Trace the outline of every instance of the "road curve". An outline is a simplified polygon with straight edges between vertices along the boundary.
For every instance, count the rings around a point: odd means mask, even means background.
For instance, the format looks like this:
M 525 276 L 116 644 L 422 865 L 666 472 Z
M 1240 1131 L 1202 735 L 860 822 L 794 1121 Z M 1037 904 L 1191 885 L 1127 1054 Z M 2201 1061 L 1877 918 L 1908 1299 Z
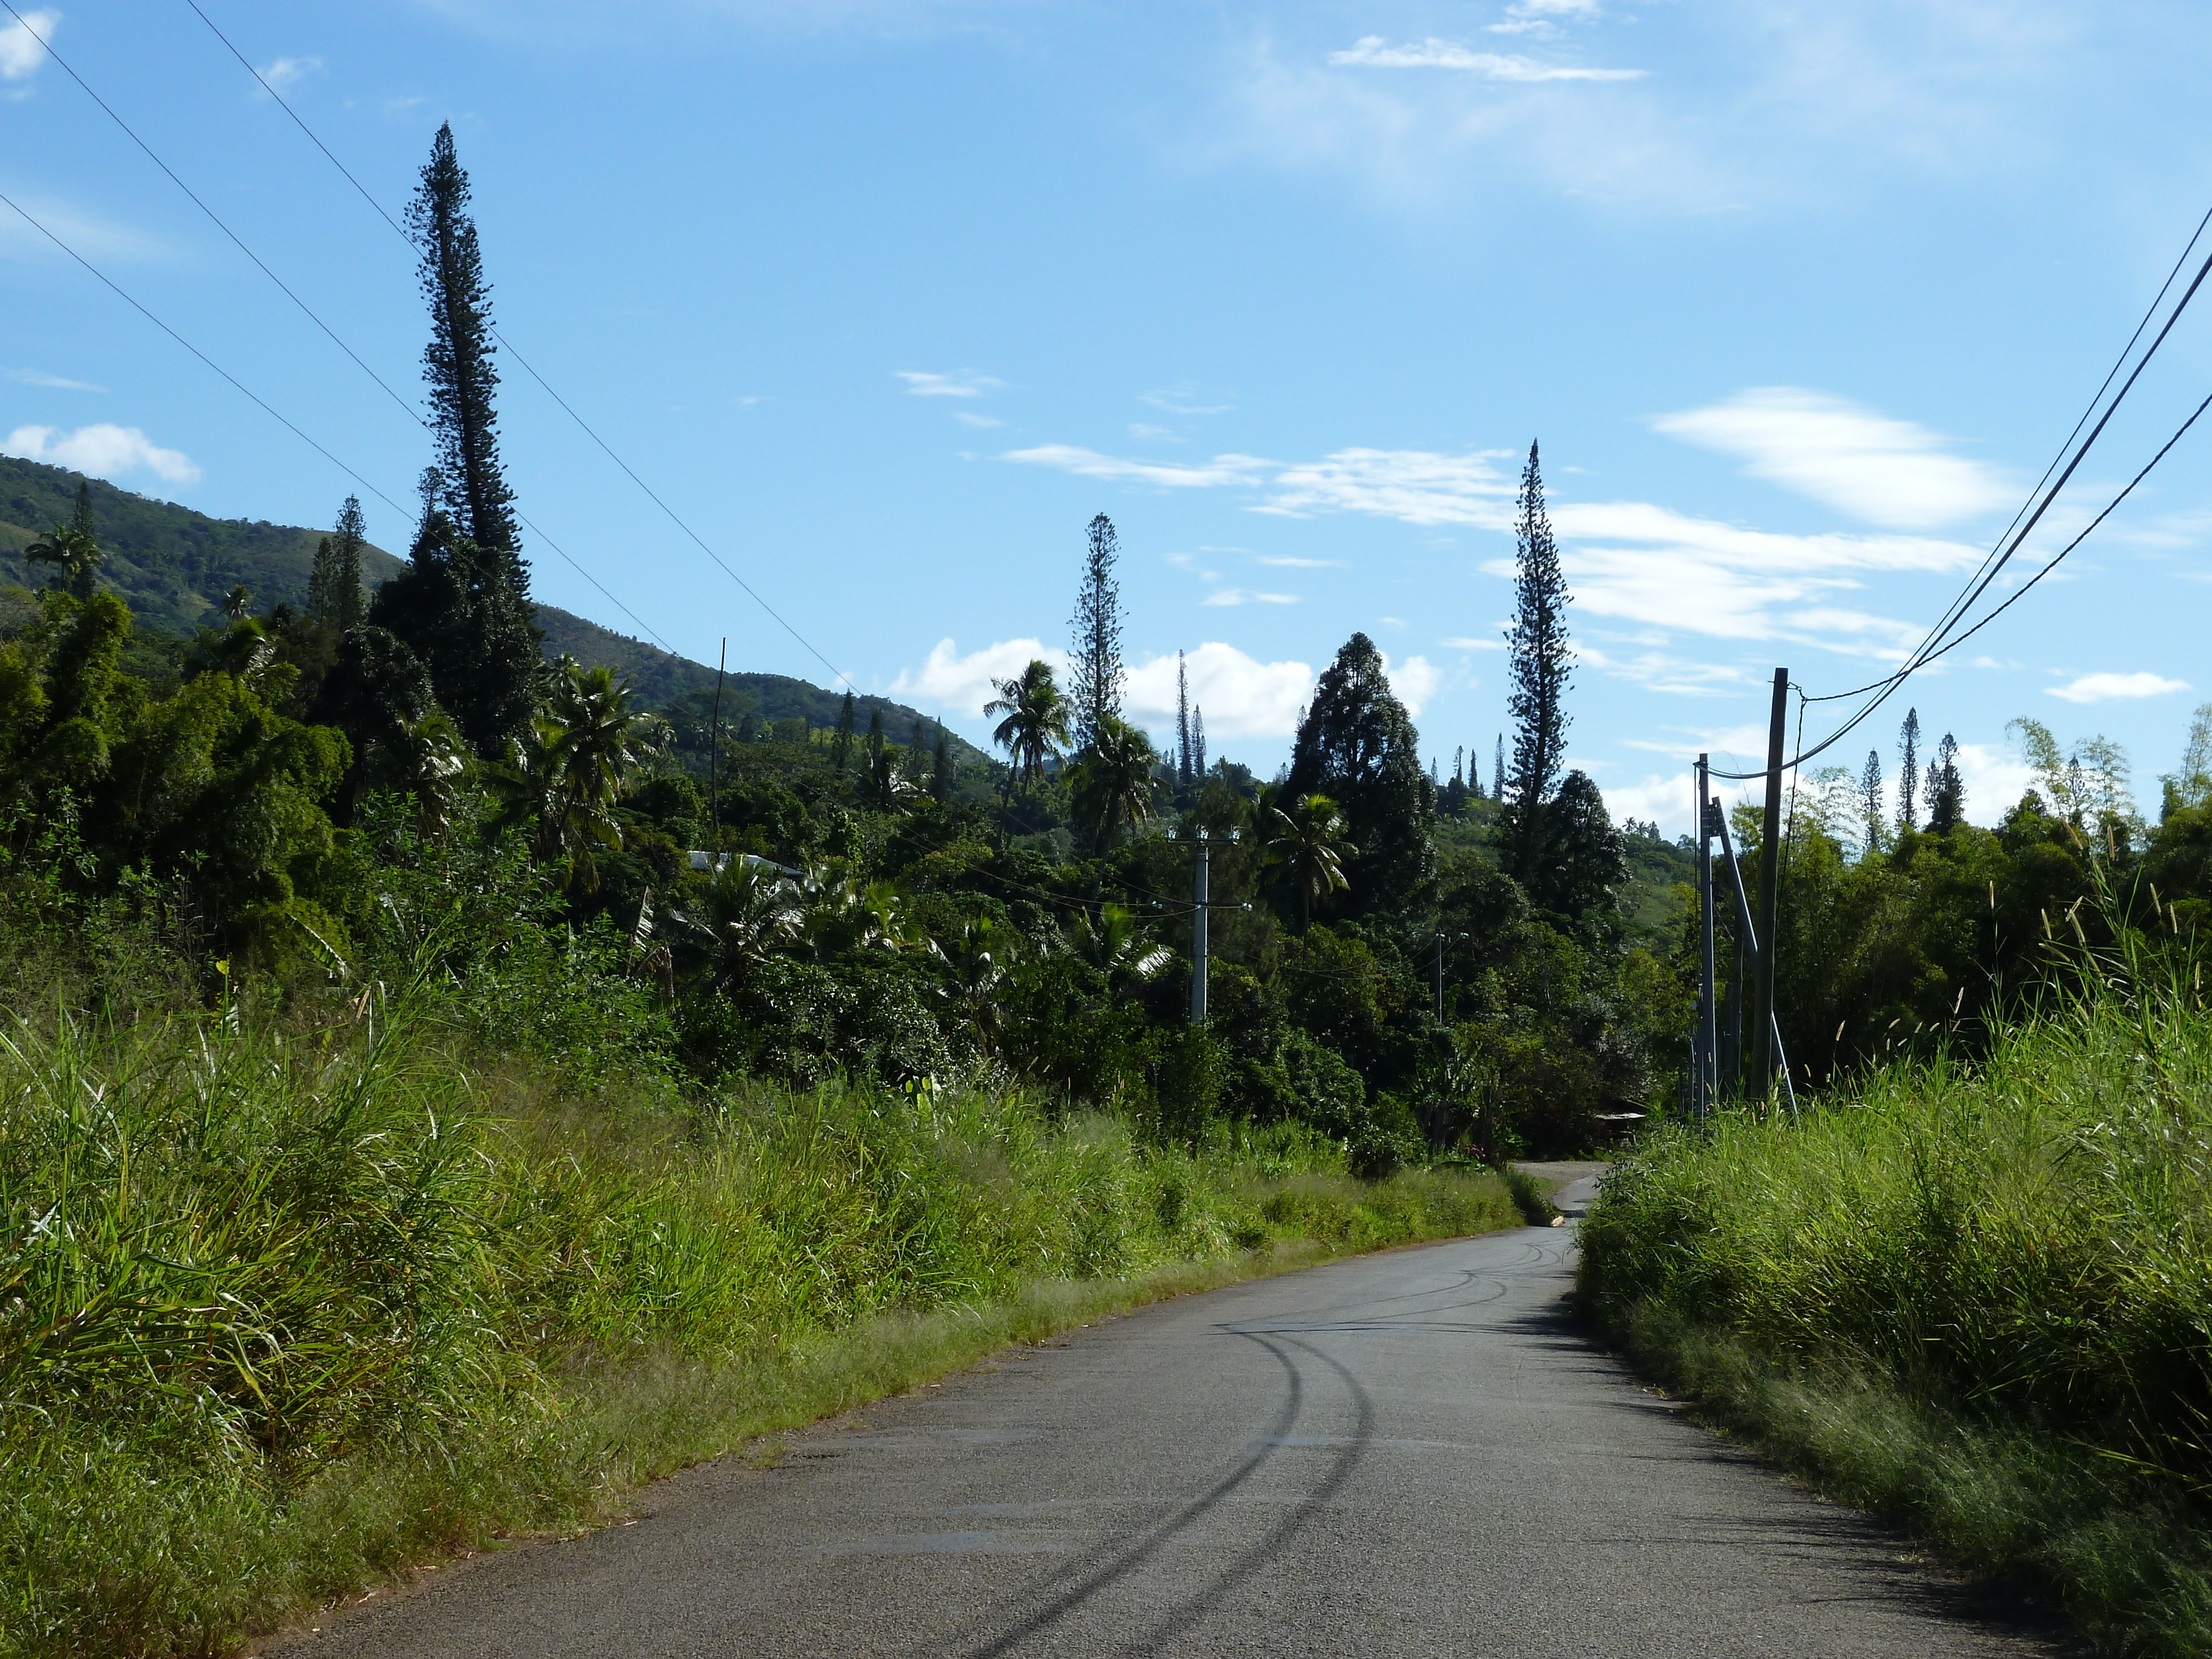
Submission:
M 289 1659 L 687 1659 L 741 1656 L 1455 1655 L 1495 1659 L 2021 1656 L 2062 1650 L 1920 1566 L 1893 1534 L 1788 1486 L 1768 1468 L 1689 1424 L 1592 1347 L 1567 1316 L 1572 1224 L 1368 1256 L 1170 1303 L 1101 1325 L 793 1439 L 777 1467 L 709 1464 L 642 1493 L 638 1522 L 572 1540 L 483 1555 L 407 1594 L 377 1599 L 270 1649 Z M 1588 1182 L 1561 1195 L 1571 1213 L 1589 1197 Z

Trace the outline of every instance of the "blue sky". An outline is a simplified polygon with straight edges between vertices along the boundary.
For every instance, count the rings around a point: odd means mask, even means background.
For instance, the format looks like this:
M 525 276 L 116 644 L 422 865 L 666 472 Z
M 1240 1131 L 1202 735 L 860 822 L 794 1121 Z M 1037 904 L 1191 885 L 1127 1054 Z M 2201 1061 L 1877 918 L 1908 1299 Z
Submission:
M 1065 641 L 1086 520 L 1104 510 L 1120 528 L 1133 712 L 1165 734 L 1176 651 L 1187 651 L 1214 750 L 1272 775 L 1312 678 L 1355 628 L 1382 645 L 1431 753 L 1488 752 L 1503 717 L 1512 481 L 1536 438 L 1576 598 L 1572 752 L 1620 811 L 1686 825 L 1686 757 L 1758 750 L 1774 665 L 1819 694 L 1878 675 L 1945 604 L 2058 447 L 2212 198 L 2201 88 L 2212 16 L 2202 5 L 1583 0 L 1337 5 L 485 0 L 321 8 L 200 0 L 374 196 L 396 214 L 443 118 L 471 172 L 499 322 L 516 347 L 797 630 L 862 688 L 896 692 L 978 738 L 988 678 Z M 11 20 L 0 16 L 0 188 L 372 484 L 401 503 L 428 454 L 422 431 L 266 281 Z M 1994 818 L 2025 781 L 2003 728 L 2015 714 L 2127 744 L 2147 805 L 2212 684 L 2211 429 L 2196 434 L 2060 572 L 1904 699 L 1966 746 L 1971 816 Z M 381 377 L 417 402 L 423 323 L 409 253 L 180 0 L 17 4 L 37 30 Z M 0 444 L 220 514 L 326 524 L 354 484 L 0 208 Z M 510 363 L 501 410 L 509 475 L 530 517 L 672 647 L 705 661 L 829 678 Z M 2212 389 L 2212 294 L 2177 329 L 2047 523 L 2070 534 Z M 530 544 L 539 596 L 629 631 L 633 626 L 547 545 Z M 1876 745 L 1892 775 L 1900 702 L 1837 751 L 1853 769 Z M 365 495 L 373 538 L 404 548 L 400 512 Z

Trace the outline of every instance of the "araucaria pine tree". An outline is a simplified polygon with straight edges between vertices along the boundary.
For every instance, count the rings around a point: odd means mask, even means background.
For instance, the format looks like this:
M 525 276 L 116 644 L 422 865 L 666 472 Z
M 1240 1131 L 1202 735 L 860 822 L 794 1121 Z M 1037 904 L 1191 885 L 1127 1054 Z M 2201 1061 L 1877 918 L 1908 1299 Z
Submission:
M 1494 750 L 1492 783 L 1491 799 L 1500 802 L 1504 799 L 1506 777 L 1504 740 L 1502 733 L 1498 735 Z
M 1118 555 L 1116 532 L 1109 518 L 1100 513 L 1090 522 L 1084 576 L 1073 622 L 1073 642 L 1070 675 L 1075 738 L 1079 750 L 1092 747 L 1099 732 L 1121 715 L 1123 669 L 1117 588 L 1114 571 Z
M 1878 851 L 1882 842 L 1884 830 L 1883 795 L 1883 775 L 1878 750 L 1870 750 L 1861 775 L 1860 784 L 1863 799 L 1865 836 L 1863 854 L 1870 856 Z
M 1176 726 L 1177 748 L 1176 754 L 1177 781 L 1180 787 L 1188 788 L 1193 781 L 1190 717 L 1188 688 L 1187 666 L 1183 652 L 1179 650 L 1177 655 Z
M 311 576 L 308 600 L 309 618 L 318 626 L 341 635 L 361 624 L 365 606 L 362 582 L 362 550 L 366 544 L 365 519 L 357 497 L 349 495 L 342 507 L 333 534 L 319 541 Z
M 1509 709 L 1516 724 L 1510 779 L 1512 823 L 1507 848 L 1510 872 L 1528 886 L 1543 862 L 1547 845 L 1546 808 L 1560 770 L 1568 723 L 1564 701 L 1572 669 L 1565 617 L 1570 597 L 1544 504 L 1537 445 L 1533 441 L 1521 484 L 1516 526 L 1516 618 L 1507 637 L 1510 654 Z
M 419 276 L 432 317 L 432 337 L 424 356 L 425 376 L 450 510 L 460 535 L 501 557 L 517 594 L 527 594 L 527 573 L 520 554 L 512 492 L 505 482 L 498 453 L 494 395 L 499 382 L 493 360 L 492 319 L 476 228 L 468 213 L 470 181 L 457 161 L 450 125 L 441 125 L 408 216 L 407 227 L 420 252 Z
M 1936 757 L 1929 763 L 1927 777 L 1930 831 L 1939 835 L 1948 834 L 1962 819 L 1964 803 L 1963 781 L 1956 763 L 1960 747 L 1952 733 L 1946 732 L 1939 743 Z
M 1915 707 L 1910 709 L 1900 729 L 1901 763 L 1899 785 L 1899 828 L 1901 833 L 1917 828 L 1917 746 L 1921 729 Z
M 1201 708 L 1194 704 L 1191 715 L 1192 764 L 1194 779 L 1202 781 L 1206 775 L 1207 766 L 1206 738 Z
M 847 767 L 855 735 L 855 695 L 849 690 L 844 695 L 832 741 L 832 758 L 836 769 L 842 773 Z

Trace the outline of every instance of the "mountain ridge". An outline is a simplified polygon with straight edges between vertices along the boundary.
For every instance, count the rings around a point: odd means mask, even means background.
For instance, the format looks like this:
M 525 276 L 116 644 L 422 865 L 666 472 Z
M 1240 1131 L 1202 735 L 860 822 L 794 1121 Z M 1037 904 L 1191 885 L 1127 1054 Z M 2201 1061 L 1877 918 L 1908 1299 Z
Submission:
M 106 555 L 101 583 L 125 600 L 144 632 L 183 637 L 221 620 L 222 598 L 234 585 L 246 585 L 259 611 L 283 603 L 304 609 L 316 545 L 328 532 L 260 520 L 214 519 L 188 507 L 125 490 L 106 480 L 21 458 L 0 455 L 0 583 L 38 587 L 45 573 L 24 561 L 24 550 L 52 526 L 69 520 L 81 482 L 90 483 L 97 538 Z M 641 703 L 659 710 L 715 688 L 717 670 L 541 601 L 537 618 L 548 658 L 567 653 L 589 666 L 606 665 L 630 677 Z M 724 719 L 733 725 L 750 714 L 762 721 L 803 717 L 818 727 L 835 724 L 844 694 L 792 677 L 747 671 L 729 672 L 723 679 Z M 934 719 L 877 694 L 854 694 L 857 710 L 881 709 L 890 738 L 903 743 L 918 720 L 934 729 Z M 363 549 L 364 577 L 371 592 L 404 567 L 404 560 L 371 544 Z M 975 746 L 948 731 L 953 753 L 961 759 L 984 758 Z

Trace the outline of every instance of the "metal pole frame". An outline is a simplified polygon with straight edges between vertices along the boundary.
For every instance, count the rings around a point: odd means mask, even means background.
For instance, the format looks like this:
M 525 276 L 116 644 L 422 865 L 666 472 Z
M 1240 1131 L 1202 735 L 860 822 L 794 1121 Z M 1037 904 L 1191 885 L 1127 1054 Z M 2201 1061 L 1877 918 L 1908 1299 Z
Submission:
M 1781 1062 L 1779 1046 L 1771 1035 L 1778 1027 L 1775 1012 L 1776 956 L 1783 763 L 1784 755 L 1789 672 L 1785 666 L 1774 670 L 1764 811 L 1759 926 L 1756 937 L 1764 943 L 1756 957 L 1757 998 L 1755 1013 L 1759 1060 L 1753 1079 L 1756 1093 L 1763 1095 L 1771 1089 L 1773 1072 Z
M 1695 1066 L 1694 1108 L 1697 1119 L 1703 1122 L 1712 1112 L 1713 1067 L 1716 1052 L 1715 941 L 1711 847 L 1712 835 L 1708 755 L 1699 754 L 1696 767 L 1698 829 L 1698 886 L 1700 907 L 1700 988 L 1698 1013 L 1698 1025 Z
M 1210 840 L 1202 830 L 1194 833 L 1195 847 L 1191 995 L 1191 1024 L 1202 1027 L 1207 1018 L 1209 936 L 1208 933 Z
M 1734 878 L 1733 886 L 1738 908 L 1739 923 L 1750 940 L 1755 956 L 1759 947 L 1753 927 L 1749 902 L 1738 858 L 1723 814 L 1718 819 L 1723 848 Z M 1769 1007 L 1765 1036 L 1771 1043 L 1787 1106 L 1794 1121 L 1798 1116 L 1799 1109 L 1775 1011 Z

